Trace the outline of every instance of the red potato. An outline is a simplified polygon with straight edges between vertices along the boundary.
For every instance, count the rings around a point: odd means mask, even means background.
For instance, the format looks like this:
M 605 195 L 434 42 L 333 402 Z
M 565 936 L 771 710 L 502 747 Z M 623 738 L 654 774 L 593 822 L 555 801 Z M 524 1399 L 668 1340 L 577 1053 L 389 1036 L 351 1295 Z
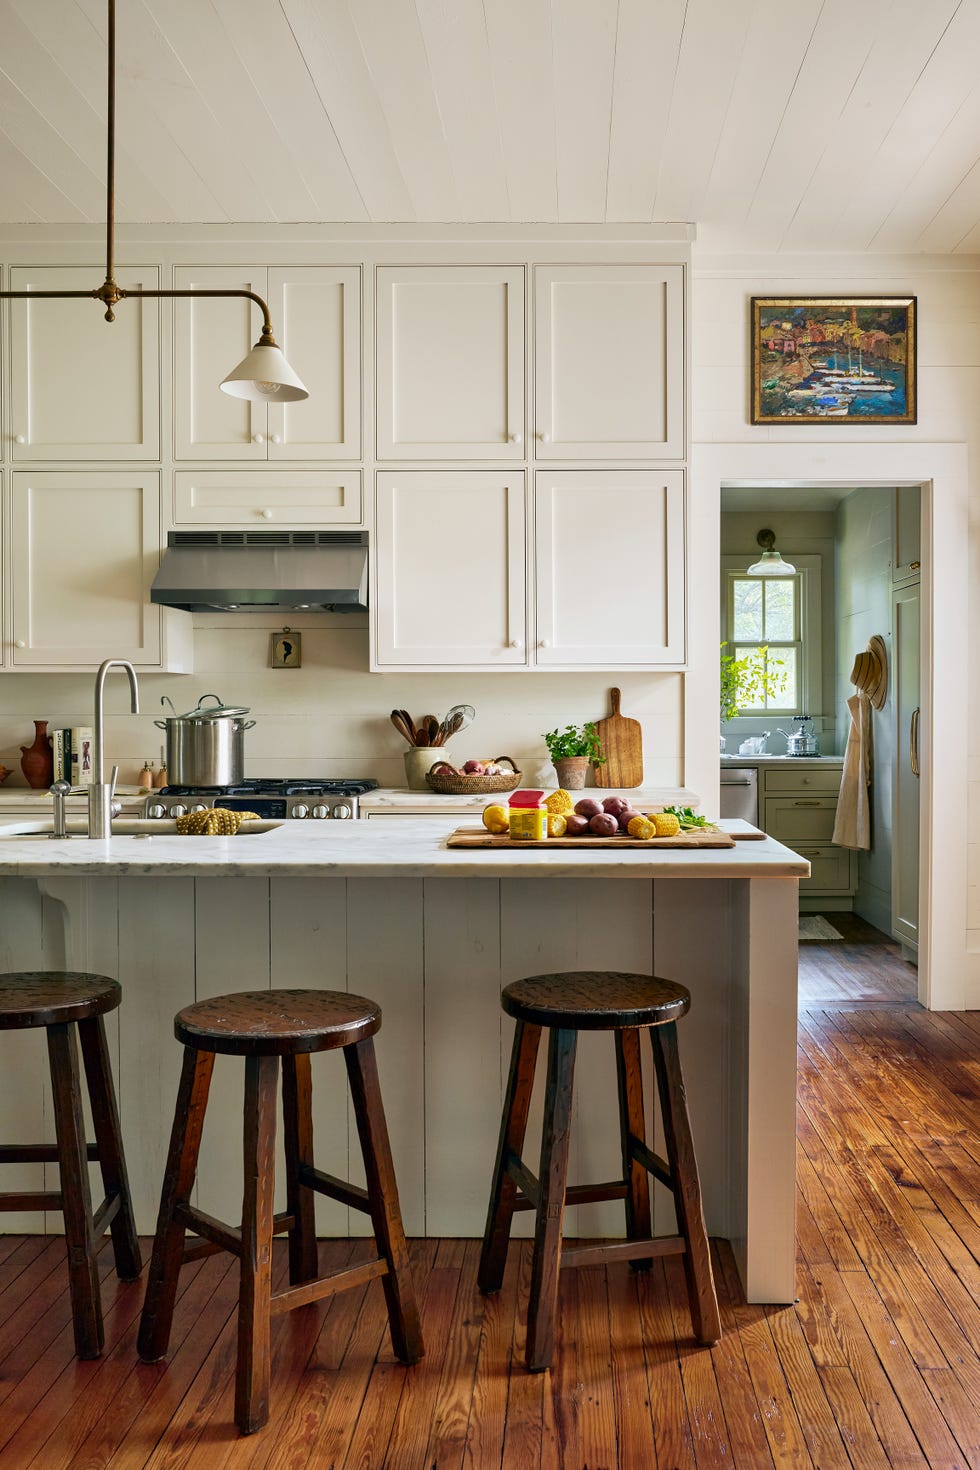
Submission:
M 617 819 L 611 813 L 601 812 L 591 817 L 589 824 L 590 829 L 596 836 L 609 837 L 616 835 L 618 828 Z
M 620 830 L 624 832 L 628 831 L 629 822 L 635 817 L 641 815 L 641 813 L 627 805 L 626 809 L 618 814 L 618 825 Z
M 589 818 L 572 813 L 566 816 L 566 835 L 571 836 L 579 836 L 589 831 Z
M 477 760 L 467 760 L 462 768 L 463 773 L 469 775 L 481 775 L 486 773 L 486 769 L 485 764 Z
M 600 802 L 593 798 L 582 798 L 576 804 L 574 809 L 575 813 L 589 819 L 599 814 L 602 814 L 602 806 Z
M 601 804 L 603 811 L 612 815 L 618 819 L 623 812 L 630 808 L 630 803 L 627 799 L 617 796 L 612 796 L 604 799 Z

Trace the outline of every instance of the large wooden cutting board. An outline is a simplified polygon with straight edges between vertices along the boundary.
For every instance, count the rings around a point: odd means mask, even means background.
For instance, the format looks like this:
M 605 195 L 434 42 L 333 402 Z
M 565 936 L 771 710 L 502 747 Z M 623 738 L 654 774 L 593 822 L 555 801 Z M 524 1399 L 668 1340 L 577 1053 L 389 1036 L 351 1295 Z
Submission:
M 643 779 L 642 732 L 640 722 L 620 715 L 621 692 L 617 687 L 610 690 L 612 715 L 597 722 L 596 728 L 602 751 L 606 758 L 605 763 L 593 767 L 596 787 L 622 789 L 641 786 Z
M 684 832 L 672 837 L 641 839 L 623 835 L 611 837 L 588 835 L 573 837 L 552 837 L 542 840 L 511 839 L 507 834 L 492 834 L 483 828 L 459 828 L 446 839 L 449 848 L 500 848 L 516 850 L 530 848 L 566 849 L 625 848 L 726 849 L 734 847 L 735 843 L 731 835 L 721 831 L 700 831 Z

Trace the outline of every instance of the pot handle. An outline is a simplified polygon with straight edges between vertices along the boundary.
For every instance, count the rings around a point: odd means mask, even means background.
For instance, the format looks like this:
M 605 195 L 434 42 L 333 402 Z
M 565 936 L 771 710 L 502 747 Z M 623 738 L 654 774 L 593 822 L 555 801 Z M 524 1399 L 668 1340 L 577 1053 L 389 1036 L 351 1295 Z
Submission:
M 239 721 L 239 727 L 243 732 L 255 726 L 256 722 L 255 720 L 251 720 L 247 721 Z
M 217 694 L 213 693 L 205 694 L 200 697 L 195 708 L 199 710 L 203 708 L 204 702 L 207 699 L 211 699 L 215 700 L 218 707 L 221 707 L 223 702 Z
M 170 720 L 157 719 L 152 722 L 156 727 L 165 730 L 166 730 L 171 722 Z

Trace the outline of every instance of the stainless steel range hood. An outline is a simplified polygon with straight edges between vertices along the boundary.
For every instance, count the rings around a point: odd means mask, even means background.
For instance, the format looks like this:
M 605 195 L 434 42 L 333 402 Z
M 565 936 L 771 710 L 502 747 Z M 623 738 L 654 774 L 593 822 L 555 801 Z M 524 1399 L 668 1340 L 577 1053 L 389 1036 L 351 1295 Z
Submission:
M 192 531 L 168 533 L 168 546 L 151 589 L 151 602 L 193 611 L 305 610 L 347 612 L 367 609 L 367 532 L 279 531 Z

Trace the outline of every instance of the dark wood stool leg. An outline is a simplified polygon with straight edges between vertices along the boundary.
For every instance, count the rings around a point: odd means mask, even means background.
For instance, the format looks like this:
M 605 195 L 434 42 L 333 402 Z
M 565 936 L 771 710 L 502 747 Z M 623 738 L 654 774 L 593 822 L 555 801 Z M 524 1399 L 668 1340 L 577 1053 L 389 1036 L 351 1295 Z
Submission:
M 387 1262 L 389 1271 L 381 1278 L 386 1298 L 393 1349 L 401 1362 L 409 1364 L 419 1361 L 424 1352 L 418 1309 L 409 1265 L 408 1252 L 401 1219 L 397 1189 L 379 1083 L 373 1036 L 343 1048 L 365 1169 L 372 1221 L 379 1252 Z
M 244 1147 L 244 1184 L 241 1233 L 242 1243 L 238 1323 L 238 1352 L 236 1378 L 235 1419 L 241 1434 L 250 1434 L 266 1423 L 269 1415 L 271 1311 L 271 1276 L 273 1229 L 276 1109 L 279 1068 L 278 1055 L 245 1058 Z
M 101 1355 L 104 1343 L 95 1243 L 92 1239 L 92 1210 L 77 1051 L 74 1034 L 67 1022 L 46 1027 L 53 1097 L 53 1107 L 59 1158 L 60 1183 L 68 1259 L 75 1345 L 77 1355 L 85 1360 Z
M 703 1215 L 699 1180 L 678 1049 L 676 1023 L 669 1022 L 650 1029 L 661 1107 L 666 1147 L 680 1232 L 687 1245 L 683 1257 L 694 1333 L 699 1342 L 710 1345 L 722 1336 L 717 1300 L 713 1280 L 708 1240 Z
M 312 1104 L 311 1062 L 309 1054 L 283 1056 L 283 1116 L 286 1175 L 287 1209 L 295 1222 L 289 1233 L 289 1273 L 291 1285 L 317 1279 L 318 1269 L 314 1191 L 300 1182 L 300 1166 L 313 1164 Z
M 626 1233 L 629 1240 L 649 1238 L 652 1234 L 649 1177 L 644 1166 L 633 1157 L 630 1138 L 645 1144 L 645 1128 L 639 1029 L 631 1027 L 618 1030 L 614 1033 L 615 1042 L 624 1179 L 628 1186 L 626 1201 Z M 633 1270 L 648 1270 L 652 1263 L 650 1257 L 630 1262 Z
M 508 1171 L 508 1162 L 521 1157 L 525 1136 L 541 1030 L 539 1026 L 517 1021 L 512 1052 L 478 1276 L 478 1287 L 483 1294 L 495 1293 L 501 1289 L 517 1190 L 516 1183 Z
M 177 1208 L 188 1203 L 194 1181 L 215 1054 L 185 1047 L 159 1213 L 137 1343 L 139 1357 L 145 1362 L 154 1362 L 164 1356 L 168 1346 L 180 1269 L 183 1262 L 185 1231 L 183 1223 L 174 1217 Z
M 572 1029 L 553 1028 L 550 1033 L 538 1199 L 529 1302 L 526 1354 L 526 1367 L 532 1371 L 540 1371 L 550 1366 L 554 1354 L 557 1301 L 572 1103 L 572 1090 L 577 1034 Z
M 106 1199 L 118 1198 L 118 1208 L 110 1224 L 110 1228 L 117 1273 L 122 1280 L 135 1280 L 141 1272 L 142 1263 L 126 1169 L 116 1097 L 111 1070 L 103 1017 L 99 1015 L 78 1023 L 79 1037 L 87 1081 L 100 1166 Z

